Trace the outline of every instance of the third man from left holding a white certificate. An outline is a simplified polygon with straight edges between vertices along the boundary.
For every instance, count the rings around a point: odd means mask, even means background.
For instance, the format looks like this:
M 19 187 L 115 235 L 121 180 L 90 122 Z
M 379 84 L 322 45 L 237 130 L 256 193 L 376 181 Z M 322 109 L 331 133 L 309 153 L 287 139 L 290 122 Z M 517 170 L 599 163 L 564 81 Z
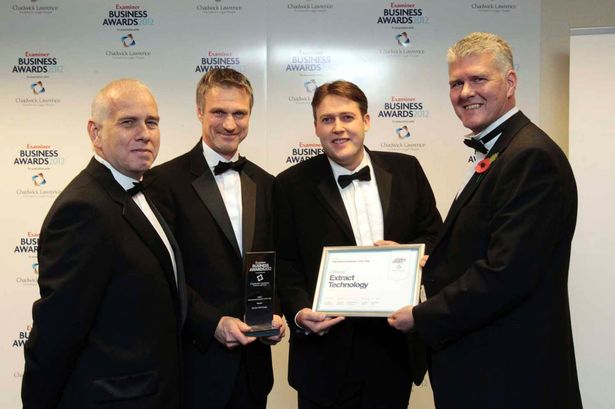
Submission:
M 367 98 L 359 87 L 347 81 L 341 80 L 321 85 L 315 91 L 312 103 L 315 130 L 325 153 L 294 166 L 277 176 L 274 188 L 275 226 L 278 275 L 278 292 L 284 313 L 292 329 L 289 359 L 289 384 L 298 391 L 299 408 L 353 408 L 370 407 L 407 409 L 412 382 L 421 383 L 426 370 L 424 349 L 412 334 L 404 334 L 389 326 L 385 318 L 328 317 L 311 309 L 324 246 L 369 246 L 396 243 L 427 243 L 427 250 L 442 223 L 430 185 L 416 158 L 405 154 L 371 151 L 364 147 L 364 137 L 370 126 Z

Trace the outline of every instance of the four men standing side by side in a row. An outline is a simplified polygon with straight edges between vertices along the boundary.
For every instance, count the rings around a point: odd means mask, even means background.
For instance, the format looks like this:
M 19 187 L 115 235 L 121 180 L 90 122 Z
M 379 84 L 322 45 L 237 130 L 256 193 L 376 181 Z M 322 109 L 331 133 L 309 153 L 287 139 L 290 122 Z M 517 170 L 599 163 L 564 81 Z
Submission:
M 576 218 L 576 187 L 570 167 L 559 147 L 515 107 L 516 76 L 508 43 L 491 33 L 471 33 L 454 45 L 448 52 L 450 98 L 458 118 L 473 134 L 464 142 L 474 148 L 476 158 L 443 224 L 429 182 L 415 156 L 370 150 L 363 144 L 371 123 L 367 97 L 357 85 L 340 79 L 317 87 L 312 102 L 314 128 L 324 153 L 287 169 L 275 178 L 239 153 L 240 143 L 247 137 L 254 99 L 250 81 L 233 69 L 212 69 L 197 83 L 195 112 L 202 126 L 199 141 L 190 151 L 149 171 L 158 151 L 160 136 L 156 101 L 148 88 L 134 80 L 117 80 L 103 88 L 94 99 L 88 130 L 96 155 L 56 200 L 42 226 L 39 245 L 41 299 L 33 304 L 33 329 L 25 348 L 26 365 L 22 389 L 24 408 L 162 408 L 264 409 L 274 381 L 270 348 L 286 335 L 283 312 L 290 331 L 289 384 L 298 391 L 299 409 L 407 409 L 413 382 L 419 385 L 428 369 L 437 409 L 581 409 L 567 295 L 568 262 Z M 427 298 L 415 306 L 405 306 L 386 318 L 330 317 L 311 309 L 323 246 L 383 246 L 425 242 L 428 257 L 421 261 Z M 277 295 L 272 324 L 280 334 L 261 338 L 249 336 L 245 317 L 244 258 L 247 252 L 272 250 L 277 252 Z

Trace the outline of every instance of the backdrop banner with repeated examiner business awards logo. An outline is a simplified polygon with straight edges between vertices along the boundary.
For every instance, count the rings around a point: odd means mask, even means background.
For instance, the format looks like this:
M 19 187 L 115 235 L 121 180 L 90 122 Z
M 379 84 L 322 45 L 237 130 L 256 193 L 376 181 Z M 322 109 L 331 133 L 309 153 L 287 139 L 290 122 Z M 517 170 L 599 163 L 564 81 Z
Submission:
M 102 86 L 114 78 L 135 77 L 149 85 L 158 99 L 161 118 L 162 145 L 158 164 L 185 152 L 197 142 L 201 129 L 195 113 L 195 84 L 212 67 L 231 67 L 246 74 L 254 86 L 255 100 L 249 136 L 241 145 L 241 152 L 273 174 L 322 152 L 314 131 L 310 102 L 315 88 L 327 81 L 346 79 L 357 83 L 368 95 L 372 126 L 365 139 L 370 149 L 394 151 L 418 157 L 433 187 L 440 211 L 445 214 L 465 174 L 472 153 L 460 141 L 467 132 L 455 117 L 448 98 L 446 49 L 470 31 L 491 31 L 503 36 L 513 45 L 519 79 L 518 106 L 538 122 L 539 78 L 540 1 L 524 0 L 361 1 L 353 0 L 223 0 L 135 1 L 5 0 L 0 7 L 0 85 L 2 90 L 0 128 L 2 168 L 0 187 L 3 199 L 1 250 L 4 254 L 4 271 L 0 276 L 0 307 L 4 317 L 0 332 L 0 408 L 20 408 L 19 392 L 23 370 L 23 346 L 31 328 L 31 303 L 38 298 L 36 250 L 41 223 L 53 201 L 71 179 L 87 164 L 92 152 L 86 128 L 92 98 Z M 292 408 L 294 396 L 286 380 L 286 342 L 274 348 L 276 384 L 269 400 L 269 408 Z M 413 394 L 413 408 L 432 408 L 428 381 Z

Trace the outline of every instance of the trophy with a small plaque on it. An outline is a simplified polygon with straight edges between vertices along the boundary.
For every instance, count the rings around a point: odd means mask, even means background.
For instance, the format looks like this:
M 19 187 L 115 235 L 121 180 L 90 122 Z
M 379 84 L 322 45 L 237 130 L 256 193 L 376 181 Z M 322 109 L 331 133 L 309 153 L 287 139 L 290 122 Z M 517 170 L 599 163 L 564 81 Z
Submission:
M 268 337 L 278 335 L 280 330 L 272 325 L 275 290 L 275 251 L 268 251 L 266 252 L 246 252 L 245 259 L 244 273 L 246 278 L 245 299 L 245 323 L 252 329 L 244 334 L 254 337 Z

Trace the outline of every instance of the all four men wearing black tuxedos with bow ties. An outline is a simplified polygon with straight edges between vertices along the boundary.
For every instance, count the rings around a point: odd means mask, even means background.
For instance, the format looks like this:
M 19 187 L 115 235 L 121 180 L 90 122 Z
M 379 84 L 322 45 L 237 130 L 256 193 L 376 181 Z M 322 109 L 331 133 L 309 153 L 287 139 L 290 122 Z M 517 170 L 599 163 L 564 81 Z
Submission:
M 284 337 L 284 323 L 277 313 L 272 323 L 281 329 L 279 336 L 257 340 L 244 334 L 249 328 L 243 321 L 243 257 L 247 251 L 270 251 L 275 243 L 278 260 L 278 292 L 291 332 L 288 382 L 299 392 L 299 408 L 407 408 L 412 383 L 420 383 L 429 367 L 436 408 L 581 408 L 568 307 L 567 272 L 576 215 L 576 186 L 568 162 L 558 146 L 515 107 L 516 76 L 509 44 L 493 34 L 472 33 L 453 46 L 448 53 L 451 103 L 464 126 L 472 130 L 476 161 L 442 225 L 429 182 L 414 156 L 368 150 L 363 143 L 370 124 L 365 94 L 354 84 L 340 80 L 317 87 L 312 103 L 315 130 L 325 152 L 273 177 L 238 154 L 238 145 L 247 135 L 253 99 L 249 80 L 232 69 L 214 69 L 204 76 L 197 89 L 197 115 L 202 124 L 202 138 L 191 151 L 152 170 L 146 177 L 149 188 L 132 196 L 126 191 L 148 170 L 157 153 L 159 141 L 157 106 L 148 89 L 136 81 L 122 80 L 109 84 L 96 97 L 88 130 L 97 155 L 56 200 L 43 224 L 39 244 L 41 298 L 33 307 L 34 326 L 25 348 L 26 362 L 22 393 L 25 408 L 149 407 L 153 408 L 264 408 L 273 381 L 269 346 Z M 311 309 L 323 246 L 384 244 L 426 242 L 429 256 L 422 273 L 428 299 L 416 306 L 403 307 L 386 319 L 327 317 Z

